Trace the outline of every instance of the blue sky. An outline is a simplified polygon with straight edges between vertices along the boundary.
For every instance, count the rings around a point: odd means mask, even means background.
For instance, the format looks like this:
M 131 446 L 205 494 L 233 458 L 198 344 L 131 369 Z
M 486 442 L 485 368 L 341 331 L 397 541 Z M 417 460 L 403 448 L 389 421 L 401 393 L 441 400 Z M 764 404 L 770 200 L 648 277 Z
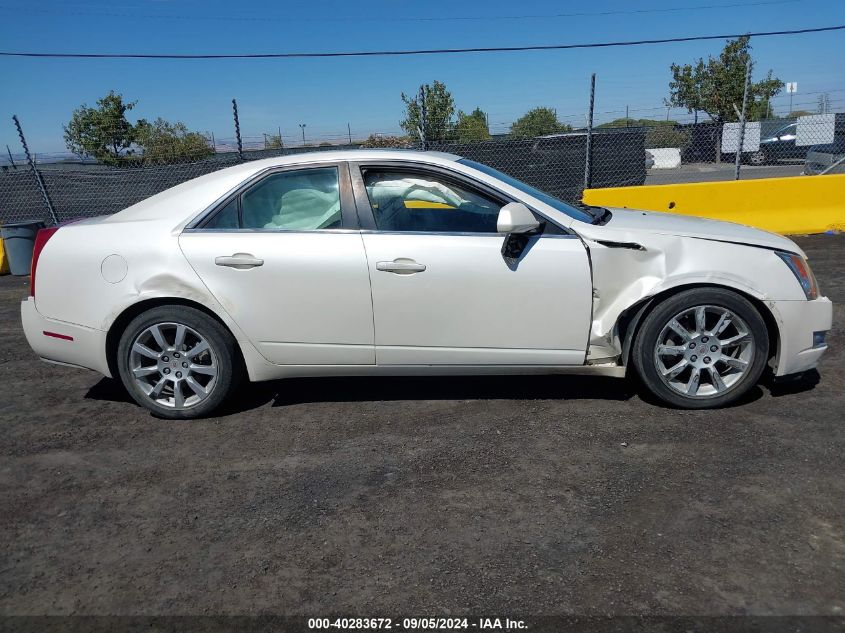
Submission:
M 349 122 L 354 137 L 397 131 L 402 112 L 400 91 L 413 92 L 423 81 L 444 80 L 464 111 L 479 106 L 488 112 L 493 131 L 501 131 L 528 109 L 539 104 L 555 108 L 562 119 L 582 125 L 587 105 L 590 72 L 597 72 L 596 110 L 599 121 L 623 116 L 627 104 L 633 117 L 664 117 L 670 64 L 719 53 L 721 41 L 604 49 L 436 56 L 274 60 L 105 60 L 0 58 L 0 143 L 20 152 L 10 115 L 19 115 L 34 152 L 63 152 L 62 127 L 76 106 L 94 101 L 112 89 L 139 103 L 132 116 L 184 121 L 192 129 L 213 132 L 217 139 L 233 137 L 230 99 L 238 97 L 243 135 L 254 138 L 281 127 L 284 137 L 299 138 L 299 123 L 305 123 L 309 142 L 342 137 Z M 362 50 L 553 44 L 804 28 L 845 23 L 845 3 L 840 0 L 785 0 L 776 4 L 723 0 L 554 2 L 550 0 L 499 1 L 313 0 L 292 2 L 199 0 L 126 0 L 66 2 L 0 0 L 0 49 L 16 51 L 81 52 L 216 53 Z M 760 38 L 753 42 L 758 76 L 770 67 L 781 80 L 799 82 L 794 106 L 813 109 L 819 92 L 828 91 L 835 110 L 845 111 L 845 31 L 800 36 Z M 545 16 L 562 13 L 590 14 L 501 20 L 502 16 Z M 789 101 L 785 95 L 775 101 L 776 112 L 786 113 Z M 630 12 L 671 7 L 679 11 L 636 13 Z M 716 9 L 693 9 L 715 4 L 743 5 Z M 683 111 L 672 111 L 671 118 L 684 119 Z

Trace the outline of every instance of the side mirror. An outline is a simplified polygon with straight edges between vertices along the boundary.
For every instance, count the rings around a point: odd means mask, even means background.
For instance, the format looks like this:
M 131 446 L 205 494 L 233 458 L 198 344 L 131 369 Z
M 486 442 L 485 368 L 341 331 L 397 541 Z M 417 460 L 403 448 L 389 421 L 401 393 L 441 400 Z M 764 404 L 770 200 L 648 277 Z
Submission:
M 499 233 L 512 234 L 525 234 L 533 232 L 540 228 L 540 223 L 529 209 L 523 203 L 509 203 L 502 207 L 498 215 L 497 222 L 497 230 Z

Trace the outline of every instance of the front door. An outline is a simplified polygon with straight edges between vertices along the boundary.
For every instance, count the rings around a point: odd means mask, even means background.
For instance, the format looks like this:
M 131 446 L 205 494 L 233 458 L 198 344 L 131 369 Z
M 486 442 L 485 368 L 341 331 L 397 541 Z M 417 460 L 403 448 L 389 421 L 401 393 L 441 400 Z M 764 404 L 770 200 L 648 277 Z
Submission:
M 352 166 L 359 214 L 371 213 L 367 221 L 374 228 L 363 232 L 372 288 L 377 364 L 382 365 L 567 365 L 584 363 L 591 315 L 592 285 L 587 253 L 579 238 L 556 227 L 530 239 L 522 255 L 515 261 L 504 258 L 501 252 L 504 237 L 496 232 L 497 212 L 506 201 L 464 179 L 453 178 L 440 172 L 392 166 L 361 165 L 360 177 Z
M 368 269 L 361 234 L 357 229 L 346 163 L 273 171 L 234 195 L 197 228 L 187 230 L 178 238 L 181 249 L 206 286 L 265 358 L 274 363 L 288 365 L 371 365 L 375 363 L 372 307 Z

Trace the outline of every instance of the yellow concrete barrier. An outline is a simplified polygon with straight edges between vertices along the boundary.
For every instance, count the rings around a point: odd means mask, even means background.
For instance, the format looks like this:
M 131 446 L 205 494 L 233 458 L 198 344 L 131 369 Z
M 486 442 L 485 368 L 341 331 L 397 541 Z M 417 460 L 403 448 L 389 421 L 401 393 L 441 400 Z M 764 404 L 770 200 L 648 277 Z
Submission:
M 0 275 L 8 274 L 10 272 L 9 269 L 8 259 L 6 256 L 2 238 L 0 238 Z
M 736 181 L 637 186 L 584 190 L 583 201 L 590 205 L 634 208 L 710 218 L 743 224 L 782 234 L 802 234 L 819 233 L 831 230 L 845 230 L 845 175 L 808 176 L 741 180 Z

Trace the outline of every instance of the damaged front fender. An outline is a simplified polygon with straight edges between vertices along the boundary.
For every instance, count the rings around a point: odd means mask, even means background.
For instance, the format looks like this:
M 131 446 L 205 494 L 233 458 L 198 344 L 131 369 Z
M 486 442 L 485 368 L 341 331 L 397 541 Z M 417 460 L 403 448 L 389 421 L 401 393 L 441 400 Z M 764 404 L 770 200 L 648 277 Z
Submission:
M 789 278 L 787 269 L 771 249 L 691 237 L 616 231 L 617 235 L 606 227 L 595 227 L 596 238 L 581 235 L 590 256 L 593 278 L 593 308 L 587 362 L 591 364 L 615 361 L 624 363 L 627 356 L 626 333 L 630 333 L 653 302 L 648 301 L 667 291 L 701 285 L 730 288 L 761 301 L 801 299 L 800 288 Z M 622 322 L 629 324 L 627 332 L 622 332 Z

